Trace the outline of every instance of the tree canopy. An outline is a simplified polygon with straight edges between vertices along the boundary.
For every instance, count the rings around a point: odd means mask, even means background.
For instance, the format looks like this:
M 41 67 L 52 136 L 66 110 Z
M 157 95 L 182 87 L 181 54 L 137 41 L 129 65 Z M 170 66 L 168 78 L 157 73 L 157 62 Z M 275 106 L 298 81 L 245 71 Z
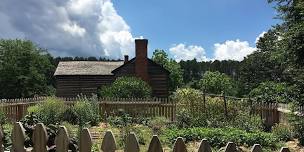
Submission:
M 224 93 L 227 95 L 236 95 L 237 93 L 237 88 L 230 77 L 225 74 L 221 73 L 217 71 L 215 72 L 207 71 L 203 76 L 199 83 L 201 87 L 201 91 L 202 90 L 207 93 L 220 94 Z
M 170 72 L 169 79 L 169 89 L 172 91 L 176 90 L 177 87 L 181 87 L 183 83 L 183 79 L 182 70 L 180 64 L 175 61 L 176 60 L 170 59 L 169 59 L 167 54 L 164 50 L 160 50 L 158 49 L 153 52 L 152 60 L 157 63 L 161 65 Z
M 49 83 L 53 73 L 54 68 L 50 60 L 50 56 L 45 50 L 38 47 L 29 40 L 18 40 L 20 39 L 12 40 L 7 40 L 1 39 L 0 44 L 0 98 L 11 98 L 32 97 L 36 95 L 40 96 L 45 95 L 49 95 L 53 90 Z

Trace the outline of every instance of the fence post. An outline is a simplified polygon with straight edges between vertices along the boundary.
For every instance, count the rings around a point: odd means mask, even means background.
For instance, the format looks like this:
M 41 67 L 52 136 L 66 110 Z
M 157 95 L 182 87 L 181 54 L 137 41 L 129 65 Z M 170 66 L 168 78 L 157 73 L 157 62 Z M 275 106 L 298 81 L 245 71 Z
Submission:
M 47 152 L 47 146 L 46 146 L 48 138 L 47 134 L 46 129 L 43 123 L 38 123 L 35 127 L 33 135 L 33 152 Z
M 173 150 L 173 152 L 187 152 L 186 146 L 182 138 L 180 137 L 178 137 L 175 142 Z
M 26 152 L 26 149 L 24 145 L 25 139 L 25 130 L 20 122 L 16 122 L 14 125 L 12 132 L 12 147 L 11 151 L 14 152 Z
M 116 148 L 116 142 L 114 137 L 112 131 L 107 131 L 102 142 L 101 149 L 104 152 L 115 152 Z
M 80 142 L 80 152 L 91 152 L 92 146 L 92 138 L 90 133 L 89 130 L 90 129 L 84 128 L 81 133 Z
M 212 152 L 210 144 L 208 143 L 206 139 L 203 139 L 200 144 L 200 146 L 198 152 Z
M 138 141 L 134 133 L 133 132 L 129 134 L 126 140 L 126 144 L 125 147 L 124 152 L 138 152 L 140 151 Z
M 290 152 L 290 150 L 286 147 L 282 147 L 280 151 L 281 152 Z
M 237 152 L 236 144 L 232 142 L 228 142 L 225 148 L 225 152 Z
M 254 144 L 253 148 L 252 146 L 251 152 L 262 152 L 262 148 L 261 145 L 257 144 Z
M 227 103 L 225 95 L 225 92 L 223 92 L 224 108 L 225 112 L 225 116 L 228 117 Z
M 66 127 L 62 126 L 61 126 L 58 131 L 58 134 L 55 139 L 56 148 L 56 152 L 68 152 L 69 148 L 69 138 L 68 133 Z
M 157 135 L 154 135 L 152 138 L 152 139 L 149 145 L 148 152 L 163 152 L 162 146 Z

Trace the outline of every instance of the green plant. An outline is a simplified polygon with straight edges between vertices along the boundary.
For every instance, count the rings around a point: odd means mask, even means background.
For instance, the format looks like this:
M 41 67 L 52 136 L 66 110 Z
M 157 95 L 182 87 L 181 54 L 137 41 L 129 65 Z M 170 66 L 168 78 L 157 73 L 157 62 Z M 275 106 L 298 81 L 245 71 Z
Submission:
M 7 123 L 2 125 L 3 134 L 4 136 L 2 140 L 3 140 L 3 143 L 4 149 L 8 151 L 11 150 L 12 142 L 11 138 L 10 137 L 11 133 L 12 135 L 13 125 L 9 123 Z
M 28 112 L 30 113 L 34 113 L 37 117 L 38 120 L 46 125 L 51 124 L 56 124 L 61 122 L 62 120 L 63 114 L 66 108 L 64 102 L 61 100 L 55 97 L 49 97 L 44 101 L 40 103 L 37 105 L 30 107 Z
M 304 145 L 304 120 L 302 116 L 292 115 L 291 115 L 289 119 L 289 120 L 291 123 L 291 124 L 293 127 L 296 139 L 297 138 L 298 138 L 301 145 Z
M 98 94 L 102 97 L 119 98 L 146 98 L 151 97 L 152 93 L 151 87 L 144 81 L 138 78 L 134 77 L 120 77 L 116 79 L 111 86 L 105 86 L 100 89 L 100 94 Z
M 6 123 L 7 122 L 7 118 L 4 112 L 1 110 L 0 113 L 0 125 L 2 125 Z
M 266 82 L 260 83 L 258 87 L 254 88 L 249 94 L 250 97 L 254 97 L 257 101 L 264 102 L 270 102 L 289 103 L 295 101 L 294 88 L 289 86 L 285 83 L 278 83 L 270 81 L 268 81 Z
M 208 93 L 221 94 L 222 94 L 223 91 L 226 95 L 236 95 L 238 90 L 236 85 L 231 78 L 227 75 L 223 73 L 221 73 L 217 71 L 215 72 L 208 71 L 204 73 L 203 77 L 200 81 L 201 90 L 203 90 Z
M 177 137 L 182 137 L 184 138 L 186 142 L 194 141 L 198 141 L 202 139 L 207 139 L 211 146 L 219 148 L 224 146 L 229 142 L 233 142 L 237 144 L 238 145 L 243 145 L 252 146 L 255 144 L 260 144 L 264 147 L 272 148 L 273 149 L 278 148 L 279 139 L 271 133 L 267 133 L 258 131 L 252 132 L 245 132 L 247 131 L 231 128 L 187 128 L 183 129 L 167 129 L 164 131 L 164 135 L 166 139 L 172 143 L 174 142 Z
M 169 120 L 167 118 L 163 117 L 155 117 L 151 119 L 149 123 L 149 125 L 152 129 L 153 130 L 153 134 L 160 134 L 160 133 L 164 128 L 168 123 L 169 125 Z
M 288 141 L 292 139 L 292 135 L 293 131 L 291 127 L 289 125 L 283 124 L 276 124 L 276 125 L 272 127 L 272 133 L 278 138 L 283 141 Z
M 78 124 L 81 128 L 88 124 L 92 125 L 94 126 L 99 124 L 100 118 L 97 107 L 94 102 L 93 102 L 86 98 L 80 98 L 69 111 L 71 112 L 72 118 L 73 119 L 75 119 L 70 123 Z M 75 121 L 77 122 L 72 122 Z

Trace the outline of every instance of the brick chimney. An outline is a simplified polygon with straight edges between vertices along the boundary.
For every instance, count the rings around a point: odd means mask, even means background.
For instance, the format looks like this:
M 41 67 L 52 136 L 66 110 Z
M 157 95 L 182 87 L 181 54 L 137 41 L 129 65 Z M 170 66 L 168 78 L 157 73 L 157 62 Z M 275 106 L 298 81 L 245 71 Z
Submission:
M 129 56 L 128 55 L 124 55 L 124 64 L 128 62 L 129 60 Z
M 148 40 L 146 39 L 136 39 L 135 42 L 136 60 L 135 58 L 135 72 L 136 76 L 140 78 L 148 83 L 149 83 L 148 66 L 147 50 Z

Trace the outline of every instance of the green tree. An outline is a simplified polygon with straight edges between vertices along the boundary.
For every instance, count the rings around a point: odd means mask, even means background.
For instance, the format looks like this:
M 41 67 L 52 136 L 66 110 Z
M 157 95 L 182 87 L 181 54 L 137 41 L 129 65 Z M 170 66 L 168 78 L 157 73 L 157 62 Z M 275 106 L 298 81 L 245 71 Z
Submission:
M 183 73 L 180 64 L 175 61 L 176 60 L 170 59 L 169 59 L 167 54 L 164 50 L 160 50 L 158 49 L 153 52 L 152 60 L 157 63 L 161 65 L 170 72 L 169 79 L 169 89 L 172 91 L 177 90 L 175 89 L 181 86 L 182 86 L 183 82 Z
M 266 102 L 273 103 L 271 102 L 285 103 L 289 103 L 294 101 L 293 91 L 293 87 L 289 87 L 286 83 L 278 83 L 270 81 L 269 81 L 261 83 L 257 88 L 253 89 L 249 94 L 251 98 L 252 97 L 261 102 Z
M 100 94 L 98 94 L 102 97 L 121 98 L 146 98 L 151 97 L 152 93 L 152 90 L 150 86 L 144 81 L 135 77 L 119 77 L 114 81 L 112 85 L 108 86 L 105 86 L 100 89 Z
M 52 87 L 50 87 L 50 76 L 54 68 L 50 61 L 49 54 L 43 49 L 39 48 L 29 40 L 7 40 L 1 39 L 0 44 L 0 98 L 11 98 L 32 97 L 36 95 L 49 95 Z
M 219 94 L 223 93 L 223 92 L 227 95 L 236 95 L 237 93 L 237 88 L 233 81 L 230 77 L 223 73 L 221 73 L 217 71 L 215 72 L 207 71 L 203 76 L 199 83 L 200 83 L 201 89 L 208 93 Z

